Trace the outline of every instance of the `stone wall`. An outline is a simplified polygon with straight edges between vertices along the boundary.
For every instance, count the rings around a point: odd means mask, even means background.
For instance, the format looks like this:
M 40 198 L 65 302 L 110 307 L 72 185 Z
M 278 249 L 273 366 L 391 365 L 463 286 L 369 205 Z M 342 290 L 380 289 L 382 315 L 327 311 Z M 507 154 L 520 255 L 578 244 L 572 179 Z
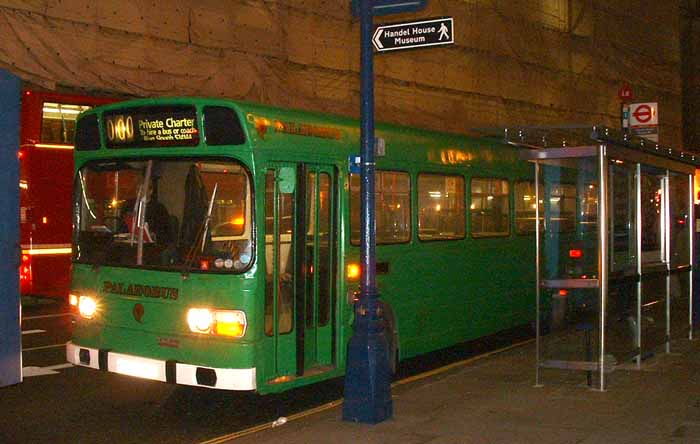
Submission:
M 350 0 L 173 0 L 167 1 L 107 0 L 0 0 L 0 67 L 11 70 L 26 81 L 49 89 L 66 88 L 133 96 L 184 95 L 220 96 L 357 117 L 359 112 L 359 23 L 350 16 Z M 383 54 L 375 56 L 377 116 L 379 120 L 447 131 L 466 132 L 471 128 L 517 125 L 592 124 L 619 126 L 619 89 L 624 82 L 631 85 L 638 101 L 659 101 L 660 142 L 679 147 L 682 141 L 680 19 L 682 0 L 644 2 L 622 0 L 431 0 L 427 9 L 419 13 L 375 18 L 376 23 L 400 22 L 416 18 L 454 16 L 455 46 Z

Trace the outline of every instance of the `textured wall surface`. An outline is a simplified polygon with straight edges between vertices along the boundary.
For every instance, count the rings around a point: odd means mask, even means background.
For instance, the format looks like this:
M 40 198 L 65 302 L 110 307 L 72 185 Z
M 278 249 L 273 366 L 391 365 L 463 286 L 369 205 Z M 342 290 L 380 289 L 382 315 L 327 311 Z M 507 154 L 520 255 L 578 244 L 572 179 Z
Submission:
M 358 117 L 359 109 L 359 23 L 350 16 L 350 0 L 148 0 L 0 0 L 0 67 L 10 70 L 27 81 L 48 88 L 81 88 L 92 91 L 143 96 L 172 95 L 221 96 Z M 397 22 L 422 17 L 454 16 L 455 46 L 382 54 L 375 57 L 377 116 L 379 120 L 463 133 L 470 128 L 513 125 L 596 124 L 619 126 L 620 104 L 616 94 L 624 82 L 631 85 L 638 101 L 659 101 L 662 144 L 681 146 L 681 1 L 584 0 L 430 0 L 428 8 L 420 13 L 376 18 L 375 23 Z
M 682 10 L 681 31 L 681 52 L 683 87 L 683 134 L 685 147 L 700 152 L 700 0 L 685 0 Z

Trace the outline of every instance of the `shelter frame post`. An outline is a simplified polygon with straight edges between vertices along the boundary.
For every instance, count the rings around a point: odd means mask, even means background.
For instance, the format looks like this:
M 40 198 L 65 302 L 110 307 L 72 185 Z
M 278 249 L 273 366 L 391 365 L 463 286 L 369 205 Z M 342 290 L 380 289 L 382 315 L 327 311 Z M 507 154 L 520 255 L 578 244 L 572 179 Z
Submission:
M 608 270 L 609 266 L 608 255 L 608 239 L 607 182 L 608 184 L 606 145 L 602 144 L 598 146 L 598 173 L 599 177 L 598 214 L 598 231 L 599 240 L 598 244 L 599 291 L 600 302 L 599 307 L 600 350 L 599 361 L 599 391 L 605 391 L 605 330 L 606 314 L 608 294 Z
M 637 282 L 636 286 L 637 292 L 635 334 L 635 344 L 637 354 L 635 358 L 637 369 L 641 368 L 642 354 L 642 333 L 641 329 L 642 289 L 642 212 L 641 179 L 641 163 L 636 163 L 635 186 L 635 197 L 636 203 L 635 214 L 636 223 L 635 227 L 636 243 L 636 253 L 637 265 L 636 269 L 637 275 Z
M 671 258 L 670 252 L 671 238 L 670 199 L 670 171 L 666 169 L 663 181 L 663 218 L 663 237 L 664 241 L 663 256 L 663 260 L 665 264 L 666 271 L 665 286 L 665 319 L 666 323 L 664 343 L 665 352 L 670 354 L 671 328 Z
M 535 228 L 536 250 L 536 340 L 536 368 L 535 387 L 542 387 L 541 380 L 541 332 L 541 278 L 541 232 L 540 207 L 539 203 L 541 198 L 540 181 L 540 165 L 539 161 L 535 161 Z
M 688 225 L 689 229 L 689 262 L 690 266 L 689 277 L 689 328 L 688 339 L 693 340 L 694 327 L 693 316 L 694 307 L 693 300 L 694 289 L 693 285 L 695 262 L 695 257 L 694 253 L 695 245 L 695 219 L 696 215 L 694 213 L 694 179 L 693 175 L 689 175 L 689 200 L 688 204 L 689 210 L 689 221 Z

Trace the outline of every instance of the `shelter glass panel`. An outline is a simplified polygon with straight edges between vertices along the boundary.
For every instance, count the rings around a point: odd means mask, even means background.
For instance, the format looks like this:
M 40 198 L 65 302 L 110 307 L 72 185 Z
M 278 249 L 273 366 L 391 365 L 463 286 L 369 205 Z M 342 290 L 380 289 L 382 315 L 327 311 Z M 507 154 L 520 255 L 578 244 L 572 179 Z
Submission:
M 610 165 L 610 172 L 609 195 L 610 221 L 609 225 L 612 231 L 610 242 L 610 269 L 611 273 L 627 273 L 636 271 L 636 202 L 635 167 L 620 161 L 612 161 Z
M 641 241 L 642 261 L 643 264 L 656 264 L 661 263 L 663 259 L 662 252 L 662 246 L 663 238 L 662 234 L 663 194 L 663 180 L 666 174 L 652 170 L 643 169 L 641 175 L 640 183 L 641 191 L 641 215 L 642 237 Z
M 689 178 L 687 175 L 675 174 L 670 174 L 669 179 L 670 226 L 670 259 L 672 267 L 690 265 L 689 239 L 690 233 L 689 229 L 690 223 L 690 197 Z
M 549 333 L 542 342 L 541 365 L 545 368 L 577 370 L 590 372 L 590 378 L 599 373 L 600 363 L 600 329 L 601 325 L 599 277 L 598 265 L 599 195 L 598 159 L 594 157 L 550 160 L 540 166 L 541 177 L 540 194 L 543 198 L 545 229 L 541 243 L 542 266 L 541 271 L 540 317 L 545 331 Z

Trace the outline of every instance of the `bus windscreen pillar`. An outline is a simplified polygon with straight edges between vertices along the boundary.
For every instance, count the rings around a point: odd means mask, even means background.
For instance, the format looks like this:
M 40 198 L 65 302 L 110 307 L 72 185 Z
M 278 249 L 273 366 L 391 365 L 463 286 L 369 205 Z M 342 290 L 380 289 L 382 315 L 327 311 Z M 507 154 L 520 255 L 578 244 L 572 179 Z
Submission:
M 0 288 L 0 387 L 16 384 L 22 382 L 21 359 L 21 341 L 19 279 L 18 269 L 20 260 L 19 239 L 19 166 L 18 151 L 19 147 L 20 79 L 8 72 L 0 69 L 0 142 L 0 163 L 2 170 L 0 177 L 0 259 L 0 280 L 2 284 Z

